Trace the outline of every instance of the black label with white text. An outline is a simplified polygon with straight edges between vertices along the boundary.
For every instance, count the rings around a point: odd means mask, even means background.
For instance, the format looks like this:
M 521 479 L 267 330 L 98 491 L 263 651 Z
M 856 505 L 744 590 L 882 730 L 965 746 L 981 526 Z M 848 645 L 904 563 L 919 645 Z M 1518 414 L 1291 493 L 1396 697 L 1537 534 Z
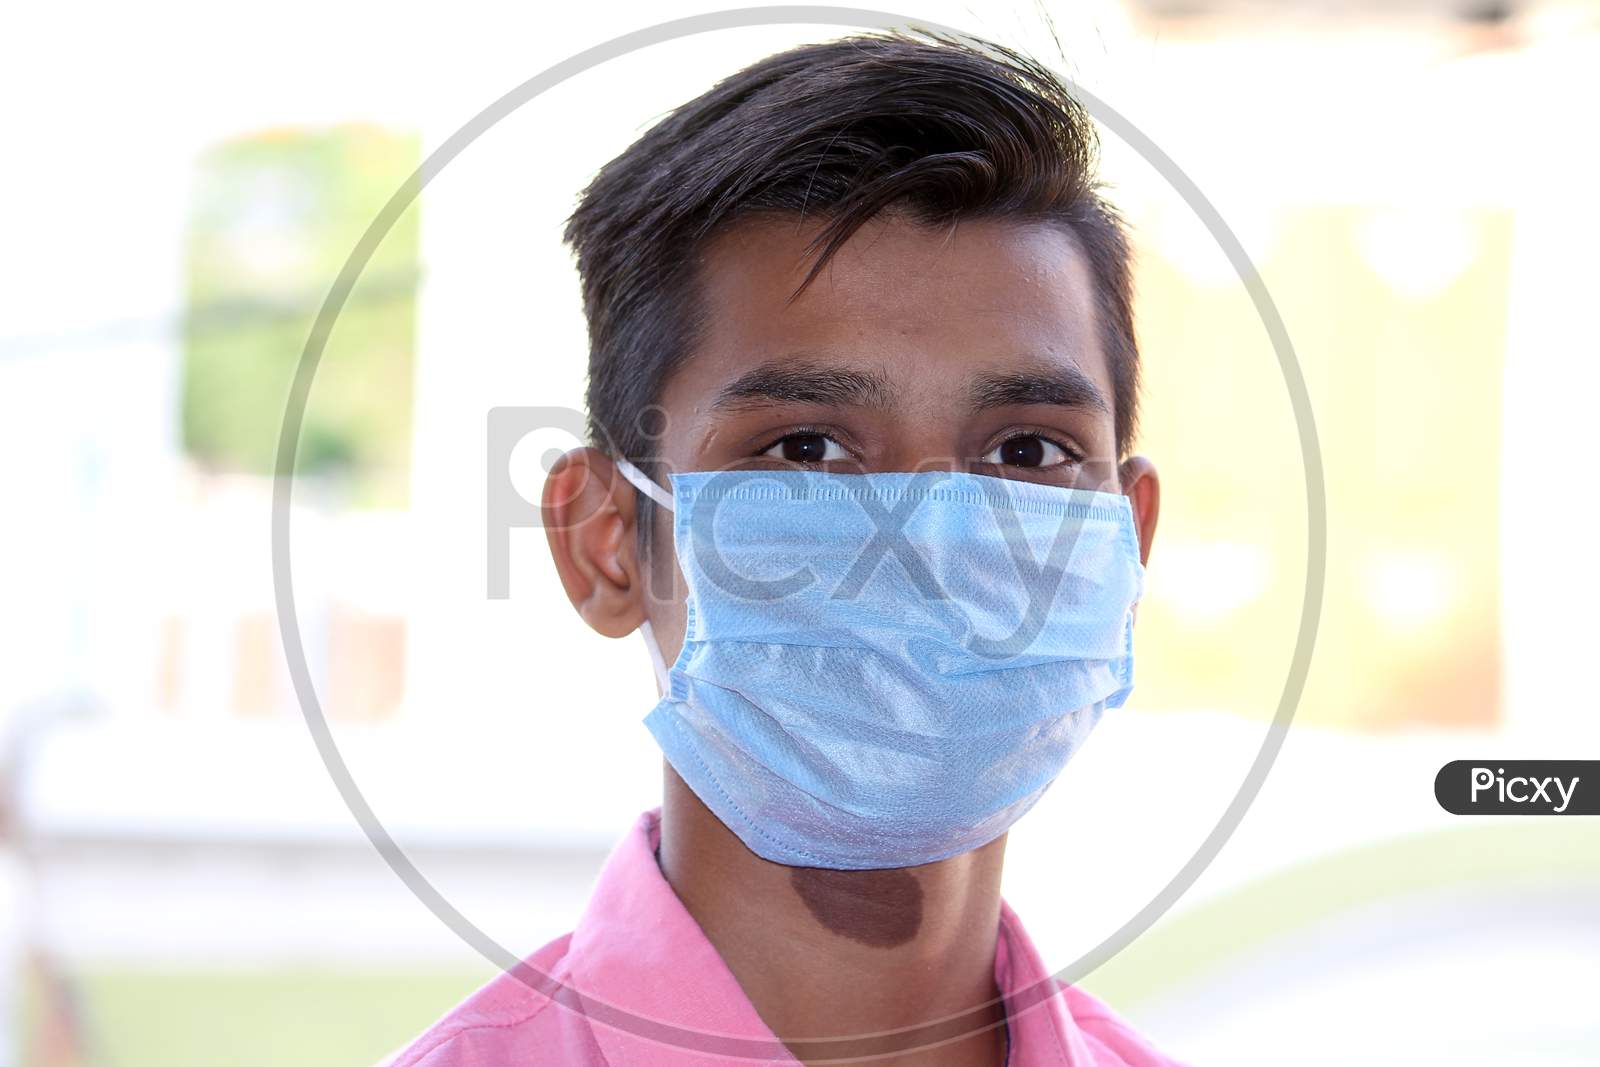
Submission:
M 1435 797 L 1443 809 L 1454 814 L 1523 815 L 1600 815 L 1600 760 L 1457 760 L 1444 765 L 1435 778 Z

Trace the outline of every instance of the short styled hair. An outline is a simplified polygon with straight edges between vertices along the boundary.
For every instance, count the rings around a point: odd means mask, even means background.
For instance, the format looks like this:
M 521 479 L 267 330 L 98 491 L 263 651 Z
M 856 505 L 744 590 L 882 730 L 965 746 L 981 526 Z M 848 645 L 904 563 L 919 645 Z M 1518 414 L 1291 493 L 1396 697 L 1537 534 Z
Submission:
M 975 38 L 917 31 L 860 34 L 781 52 L 743 69 L 662 119 L 595 176 L 566 225 L 565 237 L 576 253 L 590 338 L 587 408 L 592 443 L 653 472 L 657 426 L 648 415 L 670 377 L 694 347 L 703 318 L 693 265 L 708 239 L 742 219 L 777 214 L 805 215 L 826 223 L 808 249 L 812 262 L 799 293 L 859 227 L 888 209 L 933 226 L 973 217 L 1053 222 L 1068 227 L 1086 258 L 1096 290 L 1098 325 L 1112 378 L 1117 458 L 1125 458 L 1134 438 L 1138 382 L 1128 243 L 1120 216 L 1103 198 L 1097 176 L 1098 138 L 1087 112 L 1054 73 L 1014 50 Z

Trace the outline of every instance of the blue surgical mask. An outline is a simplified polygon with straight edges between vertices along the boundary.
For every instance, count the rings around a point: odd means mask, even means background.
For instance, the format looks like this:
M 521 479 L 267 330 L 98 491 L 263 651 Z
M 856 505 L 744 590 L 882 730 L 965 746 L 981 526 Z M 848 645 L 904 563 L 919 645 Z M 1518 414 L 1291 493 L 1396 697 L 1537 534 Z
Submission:
M 625 462 L 621 470 L 639 489 L 672 510 L 675 552 L 687 585 L 687 630 L 681 652 L 668 668 L 645 625 L 664 696 L 644 720 L 677 774 L 755 854 L 784 865 L 844 869 L 898 868 L 930 863 L 976 848 L 998 837 L 1038 801 L 1108 708 L 1120 707 L 1131 690 L 1133 610 L 1144 580 L 1130 501 L 1119 495 L 952 472 L 841 474 L 818 471 L 725 471 L 673 475 L 671 495 Z

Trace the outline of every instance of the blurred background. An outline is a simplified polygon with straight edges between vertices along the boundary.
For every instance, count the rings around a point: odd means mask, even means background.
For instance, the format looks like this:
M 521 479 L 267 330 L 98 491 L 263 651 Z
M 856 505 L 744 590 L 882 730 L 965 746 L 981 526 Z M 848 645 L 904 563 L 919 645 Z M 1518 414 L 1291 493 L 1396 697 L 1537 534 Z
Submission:
M 290 381 L 317 308 L 359 235 L 420 160 L 489 102 L 546 67 L 616 34 L 711 7 L 687 2 L 452 8 L 428 16 L 290 1 L 265 9 L 170 6 L 13 12 L 0 70 L 11 149 L 0 204 L 0 452 L 9 504 L 0 525 L 0 1065 L 371 1064 L 495 973 L 409 894 L 360 833 L 320 761 L 290 685 L 278 633 L 269 550 L 270 476 Z M 1600 821 L 1446 816 L 1432 799 L 1434 773 L 1449 759 L 1600 757 L 1588 605 L 1600 591 L 1597 518 L 1587 466 L 1600 357 L 1595 315 L 1600 190 L 1600 5 L 1549 0 L 1131 0 L 1069 4 L 921 4 L 906 12 L 1026 48 L 1083 83 L 1162 146 L 1217 206 L 1261 268 L 1297 348 L 1316 412 L 1328 482 L 1327 596 L 1309 682 L 1277 767 L 1222 854 L 1167 917 L 1082 982 L 1174 1054 L 1199 1064 L 1584 1064 L 1600 1062 Z M 580 409 L 586 347 L 575 273 L 559 231 L 588 177 L 666 111 L 750 60 L 848 28 L 820 25 L 719 31 L 650 48 L 575 76 L 500 122 L 437 177 L 386 236 L 338 319 L 310 394 L 293 493 L 291 557 L 298 626 L 333 736 L 366 798 L 417 867 L 474 924 L 520 955 L 572 927 L 606 851 L 659 796 L 660 757 L 640 722 L 655 697 L 643 643 L 596 638 L 569 612 L 536 529 L 510 532 L 510 597 L 486 598 L 486 468 L 500 462 L 521 494 L 536 500 L 548 451 L 578 443 L 558 428 L 529 433 L 508 457 L 486 456 L 486 412 L 506 404 Z M 1305 475 L 1282 372 L 1246 294 L 1206 230 L 1147 162 L 1107 133 L 1104 174 L 1134 228 L 1147 389 L 1141 448 L 1162 469 L 1165 501 L 1140 622 L 1139 688 L 1011 838 L 1006 891 L 1054 967 L 1065 967 L 1133 917 L 1195 853 L 1237 791 L 1283 694 L 1306 576 Z

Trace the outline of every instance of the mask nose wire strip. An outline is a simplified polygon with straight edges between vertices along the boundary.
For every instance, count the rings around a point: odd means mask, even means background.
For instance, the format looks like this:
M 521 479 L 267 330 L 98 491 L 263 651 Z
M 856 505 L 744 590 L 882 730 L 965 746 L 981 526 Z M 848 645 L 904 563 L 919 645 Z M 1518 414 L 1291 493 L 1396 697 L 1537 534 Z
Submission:
M 625 459 L 619 457 L 615 459 L 615 464 L 620 473 L 639 491 L 656 503 L 670 511 L 675 511 L 672 494 L 645 475 L 641 470 Z

